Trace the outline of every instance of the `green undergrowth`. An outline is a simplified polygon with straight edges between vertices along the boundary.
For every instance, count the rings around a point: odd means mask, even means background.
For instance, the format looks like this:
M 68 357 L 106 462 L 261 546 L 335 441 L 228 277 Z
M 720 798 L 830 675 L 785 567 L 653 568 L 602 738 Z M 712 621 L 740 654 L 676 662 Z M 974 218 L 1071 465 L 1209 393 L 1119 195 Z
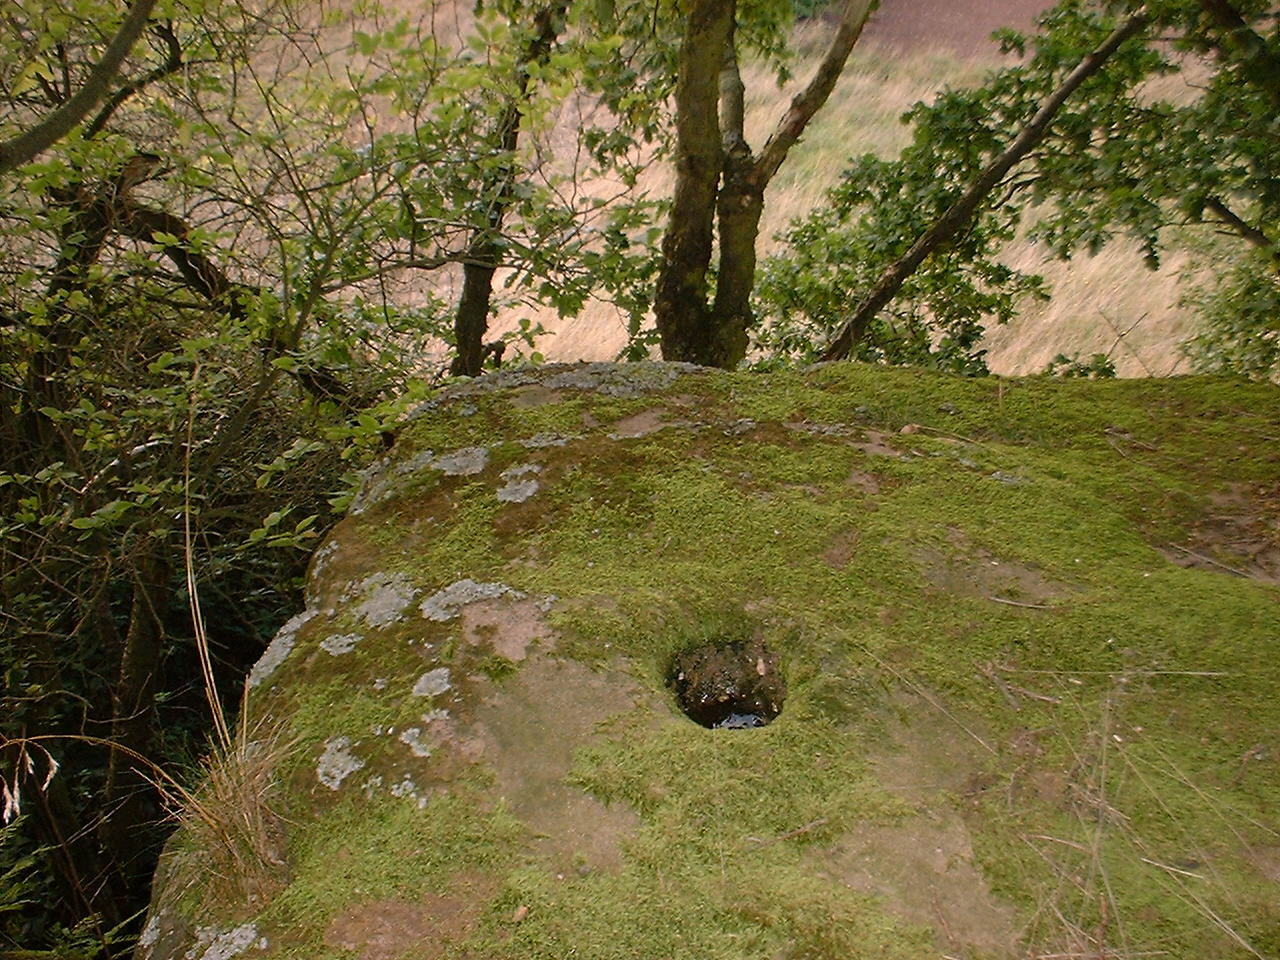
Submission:
M 491 461 L 479 475 L 412 480 L 337 532 L 340 543 L 377 566 L 340 574 L 401 573 L 424 597 L 465 577 L 555 599 L 544 613 L 560 654 L 629 677 L 641 693 L 577 751 L 568 782 L 606 806 L 636 813 L 616 869 L 550 870 L 478 768 L 417 805 L 413 799 L 317 788 L 313 765 L 326 738 L 406 725 L 434 705 L 405 695 L 419 672 L 446 663 L 462 694 L 490 697 L 524 667 L 506 657 L 461 646 L 459 622 L 387 628 L 341 660 L 314 651 L 326 632 L 350 627 L 349 613 L 307 627 L 281 678 L 261 699 L 303 744 L 287 773 L 293 786 L 292 883 L 261 916 L 287 956 L 354 957 L 324 944 L 325 923 L 355 903 L 441 895 L 459 870 L 477 869 L 491 885 L 442 957 L 930 957 L 949 945 L 937 924 L 901 908 L 891 888 L 846 883 L 824 863 L 866 831 L 949 830 L 968 839 L 953 855 L 980 870 L 983 892 L 1011 909 L 1027 950 L 1066 955 L 1175 953 L 1227 957 L 1274 954 L 1280 911 L 1259 867 L 1279 849 L 1280 596 L 1275 586 L 1218 570 L 1184 569 L 1168 559 L 1232 493 L 1240 510 L 1263 510 L 1279 474 L 1280 391 L 1214 378 L 1134 382 L 967 379 L 841 363 L 797 373 L 684 376 L 664 393 L 619 399 L 572 391 L 529 407 L 495 393 L 446 404 L 404 426 L 393 458 L 485 445 Z M 788 696 L 780 718 L 763 729 L 708 732 L 682 717 L 666 684 L 675 654 L 713 639 L 765 641 L 777 655 Z M 541 489 L 521 504 L 497 500 L 503 470 L 535 464 Z M 398 740 L 384 736 L 350 784 L 393 771 Z M 611 440 L 619 421 L 648 414 L 652 433 Z M 515 441 L 549 432 L 566 442 L 529 449 Z M 913 787 L 888 784 L 886 769 L 906 769 Z

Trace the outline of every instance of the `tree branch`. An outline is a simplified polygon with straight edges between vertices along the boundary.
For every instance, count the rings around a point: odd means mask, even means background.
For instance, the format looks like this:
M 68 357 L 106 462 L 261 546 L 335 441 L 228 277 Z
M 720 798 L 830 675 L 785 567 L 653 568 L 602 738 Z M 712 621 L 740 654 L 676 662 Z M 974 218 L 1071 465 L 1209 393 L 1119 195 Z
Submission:
M 1242 238 L 1255 247 L 1268 253 L 1275 259 L 1280 257 L 1280 253 L 1275 242 L 1262 231 L 1244 221 L 1219 198 L 1210 196 L 1205 202 L 1206 207 Z
M 156 0 L 135 0 L 100 60 L 91 70 L 82 87 L 64 103 L 32 127 L 0 144 L 0 174 L 4 174 L 31 160 L 70 133 L 106 95 L 109 85 L 145 27 Z
M 85 136 L 86 140 L 96 136 L 125 101 L 150 84 L 179 70 L 183 66 L 182 51 L 177 37 L 170 24 L 158 25 L 155 31 L 165 42 L 167 49 L 167 54 L 165 62 L 138 79 L 118 89 L 93 119 L 86 129 Z
M 879 0 L 847 0 L 840 24 L 822 61 L 807 87 L 793 99 L 791 105 L 774 132 L 764 146 L 755 165 L 757 182 L 762 189 L 776 173 L 812 118 L 828 99 L 871 13 L 879 4 Z
M 1082 83 L 1097 72 L 1122 44 L 1144 28 L 1149 20 L 1143 8 L 1125 21 L 1097 48 L 1086 56 L 1050 96 L 1004 152 L 987 166 L 965 192 L 920 236 L 906 253 L 889 267 L 823 353 L 821 360 L 846 359 L 877 313 L 895 297 L 903 284 L 929 255 L 952 238 L 968 224 L 980 203 L 1003 179 L 1015 165 L 1042 141 L 1058 111 Z
M 1239 58 L 1243 71 L 1250 81 L 1263 90 L 1270 99 L 1274 108 L 1280 111 L 1280 57 L 1273 53 L 1265 39 L 1250 27 L 1238 10 L 1227 0 L 1199 0 L 1201 6 L 1224 34 L 1218 50 L 1231 52 Z

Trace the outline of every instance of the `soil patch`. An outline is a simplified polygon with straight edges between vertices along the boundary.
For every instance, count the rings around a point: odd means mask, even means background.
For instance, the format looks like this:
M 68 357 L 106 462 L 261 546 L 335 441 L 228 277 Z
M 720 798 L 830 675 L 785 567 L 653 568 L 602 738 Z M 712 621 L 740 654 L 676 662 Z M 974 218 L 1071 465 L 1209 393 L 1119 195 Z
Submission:
M 1000 559 L 969 541 L 959 530 L 951 529 L 948 537 L 957 549 L 957 554 L 950 555 L 934 547 L 920 547 L 915 552 L 915 557 L 925 579 L 933 588 L 962 596 L 975 596 L 1026 608 L 1045 606 L 1066 591 L 1065 586 L 1054 582 L 1032 567 Z
M 868 22 L 865 32 L 866 40 L 903 50 L 943 48 L 964 56 L 990 56 L 998 54 L 999 48 L 990 35 L 1001 26 L 1030 31 L 1036 16 L 1053 5 L 1045 0 L 895 0 L 881 5 Z
M 502 682 L 477 710 L 478 735 L 485 743 L 485 758 L 495 771 L 502 800 L 538 835 L 534 845 L 560 873 L 572 868 L 611 869 L 620 862 L 619 842 L 634 831 L 640 821 L 635 813 L 620 803 L 607 807 L 567 781 L 575 750 L 594 741 L 598 727 L 608 718 L 634 710 L 640 695 L 635 683 L 618 669 L 595 671 L 579 662 L 532 656 L 516 675 Z
M 1178 566 L 1240 576 L 1280 586 L 1280 485 L 1250 487 L 1241 483 L 1211 496 L 1208 511 L 1194 526 L 1184 544 L 1170 544 L 1160 549 L 1163 555 Z
M 395 900 L 378 901 L 350 906 L 332 921 L 325 934 L 325 943 L 336 949 L 355 952 L 362 960 L 394 960 L 410 950 L 415 958 L 434 960 L 445 955 L 450 944 L 466 938 L 475 926 L 483 905 L 496 894 L 496 884 L 490 879 L 479 876 L 458 875 L 449 884 L 450 893 L 430 895 L 414 903 Z

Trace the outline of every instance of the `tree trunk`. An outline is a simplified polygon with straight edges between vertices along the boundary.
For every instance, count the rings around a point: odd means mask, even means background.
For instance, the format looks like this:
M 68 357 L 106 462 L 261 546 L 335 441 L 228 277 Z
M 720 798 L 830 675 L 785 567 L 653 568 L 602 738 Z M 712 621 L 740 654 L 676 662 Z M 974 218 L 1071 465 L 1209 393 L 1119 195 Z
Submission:
M 693 0 L 680 50 L 676 91 L 676 185 L 667 229 L 662 242 L 662 265 L 656 288 L 654 310 L 664 359 L 709 364 L 713 359 L 711 317 L 706 298 L 706 279 L 712 253 L 714 216 L 723 161 L 718 111 L 718 80 L 727 44 L 732 42 L 736 0 Z
M 482 370 L 484 354 L 484 336 L 487 330 L 492 294 L 492 282 L 500 259 L 493 244 L 482 237 L 478 242 L 474 242 L 468 252 L 468 259 L 463 265 L 463 287 L 455 315 L 454 326 L 456 352 L 450 371 L 453 376 L 478 376 Z
M 764 207 L 764 185 L 760 182 L 759 171 L 744 143 L 741 150 L 730 152 L 726 159 L 723 182 L 717 202 L 717 220 L 719 239 L 719 267 L 714 301 L 711 310 L 711 336 L 706 364 L 727 369 L 735 368 L 746 355 L 749 342 L 748 332 L 754 322 L 751 301 L 755 277 L 759 226 Z
M 166 636 L 163 615 L 171 606 L 167 542 L 158 539 L 145 545 L 135 564 L 132 602 L 117 678 L 112 688 L 111 742 L 135 754 L 151 757 L 158 675 Z M 103 801 L 104 815 L 98 834 L 104 848 L 127 878 L 135 880 L 133 866 L 145 847 L 138 840 L 160 815 L 151 781 L 124 750 L 112 750 L 109 757 Z
M 887 269 L 822 355 L 823 361 L 847 358 L 878 312 L 889 303 L 927 256 L 951 239 L 968 223 L 984 198 L 1001 183 L 1012 168 L 1043 140 L 1055 115 L 1079 86 L 1098 71 L 1123 42 L 1138 33 L 1149 20 L 1144 13 L 1129 18 L 1108 37 L 1104 43 L 1085 57 L 1050 96 L 1005 151 L 983 170 L 973 183 L 905 253 Z
M 734 45 L 734 0 L 699 0 L 691 11 L 682 43 L 676 96 L 677 122 L 677 181 L 654 305 L 663 357 L 731 369 L 745 358 L 754 319 L 750 302 L 756 271 L 756 247 L 766 187 L 816 112 L 825 104 L 873 7 L 873 0 L 847 0 L 839 26 L 815 75 L 793 102 L 757 158 L 743 136 L 743 91 Z M 707 306 L 706 277 L 713 247 L 713 221 L 719 229 L 718 276 L 713 304 Z
M 534 19 L 534 32 L 517 62 L 516 85 L 519 93 L 508 98 L 499 117 L 495 132 L 497 148 L 507 157 L 482 184 L 480 194 L 493 197 L 486 214 L 486 223 L 474 232 L 463 263 L 463 290 L 456 310 L 454 326 L 456 354 L 450 369 L 451 375 L 476 376 L 481 373 L 485 352 L 484 341 L 491 304 L 493 277 L 501 263 L 500 250 L 496 242 L 513 198 L 512 189 L 516 172 L 515 154 L 518 147 L 522 116 L 530 98 L 530 66 L 545 63 L 564 23 L 567 0 L 560 0 L 539 10 Z

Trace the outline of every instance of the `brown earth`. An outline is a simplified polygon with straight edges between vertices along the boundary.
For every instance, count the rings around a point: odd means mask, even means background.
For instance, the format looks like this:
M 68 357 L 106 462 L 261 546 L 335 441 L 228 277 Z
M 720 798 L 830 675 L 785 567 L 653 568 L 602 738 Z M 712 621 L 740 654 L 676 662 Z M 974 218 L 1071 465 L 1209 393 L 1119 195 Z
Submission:
M 1037 14 L 1053 5 L 1045 0 L 883 0 L 881 6 L 873 15 L 865 31 L 865 39 L 906 50 L 944 48 L 960 54 L 977 56 L 996 53 L 998 48 L 991 38 L 992 32 L 1001 27 L 1029 30 Z

